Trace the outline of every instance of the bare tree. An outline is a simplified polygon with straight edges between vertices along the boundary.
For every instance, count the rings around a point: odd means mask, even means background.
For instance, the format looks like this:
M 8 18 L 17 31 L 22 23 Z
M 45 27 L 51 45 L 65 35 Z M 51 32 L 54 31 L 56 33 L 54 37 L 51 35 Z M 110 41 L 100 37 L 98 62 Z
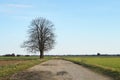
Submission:
M 40 52 L 40 58 L 43 58 L 44 56 L 44 51 L 47 51 L 53 48 L 55 41 L 55 36 L 53 30 L 54 32 L 54 26 L 52 22 L 44 18 L 40 17 L 38 18 L 37 18 L 33 20 L 32 21 L 28 31 L 29 37 L 29 39 L 28 40 L 24 42 L 22 47 L 27 48 L 28 51 L 33 52 Z

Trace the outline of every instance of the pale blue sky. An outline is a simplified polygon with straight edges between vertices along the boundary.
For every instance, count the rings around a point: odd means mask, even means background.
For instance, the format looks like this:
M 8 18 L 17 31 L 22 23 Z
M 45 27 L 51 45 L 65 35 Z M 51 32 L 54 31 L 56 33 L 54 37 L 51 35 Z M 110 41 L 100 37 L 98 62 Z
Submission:
M 27 30 L 31 20 L 37 17 L 44 17 L 50 20 L 54 23 L 56 29 L 55 32 L 57 36 L 56 39 L 56 45 L 54 49 L 46 54 L 96 54 L 97 52 L 109 54 L 116 53 L 116 54 L 120 53 L 120 0 L 58 0 L 9 0 L 0 0 L 0 50 L 0 54 L 8 54 L 12 53 L 21 54 L 25 54 L 28 52 L 23 49 L 20 48 L 20 46 L 24 40 L 27 40 Z

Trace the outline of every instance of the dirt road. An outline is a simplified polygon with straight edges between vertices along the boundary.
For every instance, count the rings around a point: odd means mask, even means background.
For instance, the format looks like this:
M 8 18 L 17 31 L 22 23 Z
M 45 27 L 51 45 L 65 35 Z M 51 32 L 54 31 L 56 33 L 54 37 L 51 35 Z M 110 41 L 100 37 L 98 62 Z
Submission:
M 50 60 L 48 61 L 43 63 L 35 66 L 23 72 L 18 73 L 13 75 L 11 78 L 11 80 L 111 80 L 110 78 L 99 74 L 92 71 L 81 66 L 68 61 L 60 60 Z

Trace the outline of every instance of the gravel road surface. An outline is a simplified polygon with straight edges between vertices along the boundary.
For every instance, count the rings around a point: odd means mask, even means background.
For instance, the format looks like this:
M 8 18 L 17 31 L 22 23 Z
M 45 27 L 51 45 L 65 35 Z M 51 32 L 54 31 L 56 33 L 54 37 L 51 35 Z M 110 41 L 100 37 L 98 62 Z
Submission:
M 81 66 L 68 61 L 62 60 L 50 60 L 46 62 L 44 62 L 41 64 L 40 64 L 28 69 L 28 70 L 18 73 L 14 74 L 11 78 L 11 80 L 112 80 L 109 77 L 101 75 L 90 70 Z

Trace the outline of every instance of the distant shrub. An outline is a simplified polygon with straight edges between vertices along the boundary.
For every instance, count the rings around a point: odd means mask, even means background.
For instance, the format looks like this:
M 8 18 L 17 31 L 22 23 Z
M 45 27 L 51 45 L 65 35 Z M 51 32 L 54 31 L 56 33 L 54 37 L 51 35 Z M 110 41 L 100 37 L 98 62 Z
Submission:
M 25 55 L 25 57 L 29 57 L 31 55 Z
M 97 56 L 100 56 L 102 54 L 98 53 L 97 52 Z
M 15 56 L 14 52 L 13 54 L 12 52 L 11 56 Z
M 15 56 L 19 57 L 22 56 L 18 54 Z

